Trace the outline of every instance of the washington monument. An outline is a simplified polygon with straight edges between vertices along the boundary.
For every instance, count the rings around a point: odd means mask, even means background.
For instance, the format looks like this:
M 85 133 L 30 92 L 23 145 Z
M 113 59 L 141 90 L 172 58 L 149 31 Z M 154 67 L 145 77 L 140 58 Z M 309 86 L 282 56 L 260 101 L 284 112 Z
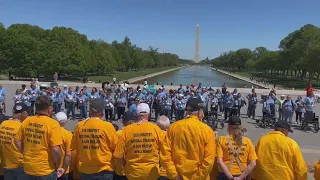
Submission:
M 196 37 L 195 52 L 195 57 L 194 61 L 195 63 L 199 63 L 199 40 L 200 36 L 199 38 L 200 34 L 200 28 L 199 24 L 197 24 L 196 31 Z

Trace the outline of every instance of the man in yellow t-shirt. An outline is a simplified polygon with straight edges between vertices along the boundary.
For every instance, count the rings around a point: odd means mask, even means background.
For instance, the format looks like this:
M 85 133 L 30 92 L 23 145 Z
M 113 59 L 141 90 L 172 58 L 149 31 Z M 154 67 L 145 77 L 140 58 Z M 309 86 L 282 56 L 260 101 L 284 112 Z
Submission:
M 14 137 L 21 126 L 21 124 L 28 116 L 28 106 L 23 103 L 18 103 L 14 105 L 13 110 L 13 119 L 7 120 L 3 122 L 0 126 L 0 156 L 4 170 L 4 175 L 6 179 L 15 180 L 26 179 L 26 176 L 23 169 L 23 158 L 24 158 L 20 151 L 18 150 L 14 144 Z
M 211 171 L 215 160 L 216 152 L 216 139 L 215 134 L 212 129 L 201 121 L 203 119 L 204 115 L 203 109 L 205 108 L 200 98 L 190 98 L 187 103 L 186 109 L 187 117 L 184 119 L 176 122 L 171 125 L 167 131 L 167 135 L 164 139 L 161 149 L 161 165 L 163 165 L 167 172 L 168 179 L 175 179 L 180 178 L 184 180 L 197 179 L 207 180 L 210 179 L 209 174 Z
M 72 137 L 73 137 L 72 133 L 64 128 L 64 127 L 68 120 L 67 115 L 63 112 L 58 112 L 55 116 L 55 118 L 59 123 L 61 127 L 61 134 L 63 143 L 61 147 L 62 152 L 61 156 L 61 160 L 59 168 L 57 171 L 58 180 L 68 180 L 68 177 L 71 176 L 72 178 L 72 173 L 69 166 L 70 164 L 72 155 L 71 146 Z
M 135 113 L 128 111 L 124 113 L 123 120 L 122 119 L 123 128 L 117 131 L 118 136 L 120 137 L 122 133 L 125 128 L 126 127 L 131 124 L 135 123 L 137 121 L 137 117 L 136 113 Z M 125 176 L 125 172 L 123 164 L 116 158 L 114 158 L 115 170 L 115 171 L 114 175 L 113 180 L 127 180 L 127 177 Z
M 112 124 L 106 121 L 102 120 L 104 109 L 104 102 L 101 98 L 91 100 L 89 108 L 90 118 L 86 120 L 79 122 L 75 128 L 73 138 L 72 137 L 71 149 L 77 151 L 79 160 L 81 163 L 79 168 L 80 176 L 80 180 L 90 180 L 97 179 L 112 180 L 114 170 L 112 164 L 112 155 L 115 149 L 118 139 L 115 129 Z
M 256 153 L 258 158 L 256 166 L 252 173 L 252 179 L 259 180 L 280 180 L 284 179 L 289 180 L 293 179 L 298 180 L 307 180 L 307 166 L 303 158 L 302 154 L 298 145 L 294 140 L 288 137 L 288 132 L 293 132 L 289 124 L 286 121 L 280 120 L 276 122 L 274 127 L 275 131 L 270 132 L 263 136 L 258 142 L 256 146 Z
M 25 119 L 22 124 L 16 135 L 15 140 L 15 144 L 18 150 L 23 153 L 24 157 L 24 165 L 23 163 L 24 170 L 27 175 L 27 179 L 32 179 L 36 178 L 45 179 L 49 180 L 58 178 L 56 171 L 59 167 L 61 158 L 61 150 L 60 146 L 62 145 L 61 129 L 59 123 L 55 120 L 50 117 L 53 111 L 53 102 L 49 96 L 39 96 L 36 100 L 35 105 L 36 111 L 36 115 Z
M 117 158 L 125 167 L 125 174 L 129 180 L 154 180 L 158 179 L 159 175 L 159 159 L 160 147 L 162 139 L 163 134 L 160 128 L 156 125 L 152 123 L 148 122 L 150 114 L 150 110 L 149 105 L 145 103 L 140 103 L 137 107 L 136 111 L 138 118 L 137 122 L 126 127 L 122 132 L 113 157 Z

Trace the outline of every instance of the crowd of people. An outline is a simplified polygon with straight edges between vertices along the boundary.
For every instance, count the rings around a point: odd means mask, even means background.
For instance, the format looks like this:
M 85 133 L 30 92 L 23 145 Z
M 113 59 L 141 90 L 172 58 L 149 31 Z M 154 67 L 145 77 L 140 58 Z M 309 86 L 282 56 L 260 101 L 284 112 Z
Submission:
M 288 137 L 288 133 L 292 131 L 290 118 L 286 110 L 291 105 L 290 112 L 294 112 L 299 106 L 288 97 L 286 102 L 282 95 L 278 100 L 274 91 L 262 96 L 263 112 L 275 113 L 275 109 L 279 108 L 279 119 L 274 126 L 274 130 L 261 137 L 255 147 L 249 137 L 245 137 L 240 116 L 240 109 L 247 104 L 248 108 L 248 116 L 255 116 L 255 108 L 258 102 L 256 94 L 254 90 L 244 98 L 235 89 L 229 93 L 225 84 L 218 90 L 193 85 L 180 88 L 176 90 L 167 90 L 162 86 L 153 93 L 145 86 L 135 89 L 120 85 L 115 88 L 107 88 L 98 90 L 94 87 L 90 93 L 87 88 L 73 88 L 66 86 L 61 90 L 55 86 L 50 89 L 40 89 L 33 83 L 30 90 L 26 90 L 25 86 L 18 90 L 14 98 L 13 118 L 0 123 L 0 158 L 2 167 L 0 173 L 0 178 L 12 180 L 67 179 L 95 180 L 124 179 L 134 180 L 197 179 L 240 180 L 244 179 L 267 180 L 291 179 L 306 180 L 308 172 L 314 172 L 315 179 L 320 179 L 320 163 L 308 167 L 304 160 L 298 144 L 292 139 Z M 206 115 L 206 111 L 213 111 L 212 104 L 216 104 L 217 110 L 226 119 L 228 135 L 217 137 L 212 128 L 202 122 Z M 79 108 L 82 119 L 77 124 L 72 133 L 63 128 L 69 120 L 75 118 L 75 108 Z M 301 103 L 305 113 L 310 111 L 314 112 L 314 99 L 312 93 L 308 93 L 308 97 Z M 120 120 L 124 126 L 120 129 L 109 122 L 115 118 Z M 4 103 L 6 95 L 5 89 L 1 87 L 0 93 Z M 153 110 L 155 114 L 156 123 L 149 122 Z M 25 95 L 29 97 L 28 101 L 15 97 Z M 177 122 L 170 123 L 174 116 Z M 64 104 L 65 111 L 61 111 Z

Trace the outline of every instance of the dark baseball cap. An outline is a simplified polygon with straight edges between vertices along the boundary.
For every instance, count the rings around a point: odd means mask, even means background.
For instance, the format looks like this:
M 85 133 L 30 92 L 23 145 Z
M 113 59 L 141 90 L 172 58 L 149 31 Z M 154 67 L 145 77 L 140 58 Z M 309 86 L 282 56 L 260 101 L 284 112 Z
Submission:
M 90 104 L 89 108 L 91 112 L 92 111 L 96 113 L 103 112 L 105 108 L 105 104 L 103 100 L 100 98 L 96 98 L 98 99 L 92 99 L 90 102 Z
M 280 128 L 288 129 L 289 132 L 293 133 L 293 129 L 292 131 L 290 124 L 287 122 L 283 120 L 279 120 L 275 123 L 274 127 L 275 129 Z
M 241 119 L 237 116 L 232 116 L 228 118 L 230 119 L 226 122 L 230 125 L 241 125 Z
M 186 105 L 186 110 L 191 111 L 198 111 L 205 108 L 203 105 L 203 103 L 200 98 L 196 97 L 197 98 L 189 98 Z
M 125 113 L 123 117 L 123 121 L 131 121 L 129 120 L 137 121 L 138 119 L 136 113 L 130 112 L 132 111 L 129 111 L 125 112 Z
M 28 111 L 28 106 L 26 104 L 22 103 L 16 103 L 13 108 L 13 112 L 15 113 L 19 113 L 23 112 Z

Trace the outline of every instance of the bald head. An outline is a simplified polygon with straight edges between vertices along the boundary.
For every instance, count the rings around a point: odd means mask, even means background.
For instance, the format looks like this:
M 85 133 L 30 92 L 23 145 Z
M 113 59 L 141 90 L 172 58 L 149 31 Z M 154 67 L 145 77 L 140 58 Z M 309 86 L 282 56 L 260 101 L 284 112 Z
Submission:
M 159 117 L 156 123 L 161 129 L 165 131 L 169 128 L 170 124 L 170 122 L 169 118 L 163 115 Z

